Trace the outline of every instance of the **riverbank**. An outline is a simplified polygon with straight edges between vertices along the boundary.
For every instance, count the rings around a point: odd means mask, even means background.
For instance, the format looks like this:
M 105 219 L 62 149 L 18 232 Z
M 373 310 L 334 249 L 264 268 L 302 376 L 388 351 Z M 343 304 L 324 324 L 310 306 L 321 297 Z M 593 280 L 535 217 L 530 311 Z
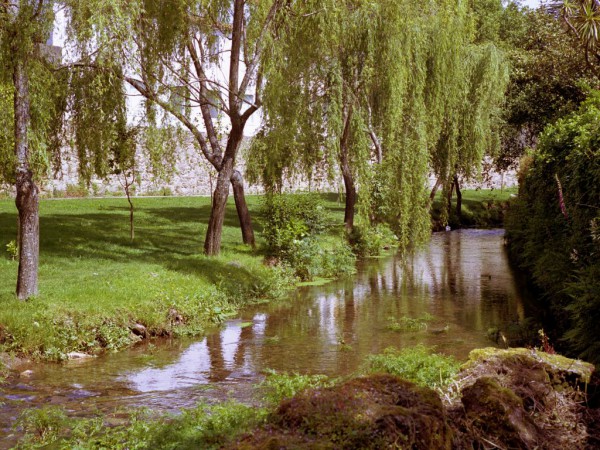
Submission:
M 318 375 L 290 375 L 270 373 L 262 384 L 256 387 L 258 403 L 253 406 L 230 402 L 214 405 L 200 404 L 175 416 L 157 417 L 146 411 L 87 419 L 69 419 L 59 407 L 49 407 L 28 411 L 20 417 L 18 425 L 25 433 L 17 448 L 41 447 L 94 449 L 103 448 L 199 448 L 210 449 L 319 448 L 376 449 L 394 446 L 422 449 L 502 448 L 567 448 L 578 449 L 595 448 L 600 443 L 599 410 L 587 406 L 585 390 L 593 372 L 593 365 L 532 349 L 478 349 L 471 352 L 468 361 L 461 366 L 453 359 L 417 348 L 400 352 L 389 351 L 369 358 L 360 373 L 344 379 L 332 379 Z
M 244 306 L 277 298 L 295 287 L 299 281 L 288 270 L 265 265 L 263 233 L 264 218 L 261 214 L 262 196 L 248 196 L 258 241 L 258 251 L 242 245 L 233 201 L 229 203 L 223 234 L 223 252 L 219 258 L 207 258 L 202 253 L 202 245 L 210 208 L 210 198 L 199 197 L 135 198 L 135 240 L 131 243 L 129 235 L 129 213 L 127 201 L 123 198 L 43 200 L 40 208 L 41 220 L 40 296 L 24 303 L 16 301 L 13 294 L 17 265 L 7 250 L 15 232 L 16 210 L 12 200 L 0 200 L 0 231 L 2 251 L 0 258 L 0 303 L 4 305 L 0 310 L 0 352 L 42 360 L 57 361 L 119 350 L 149 337 L 199 335 L 216 326 Z M 343 234 L 343 205 L 335 195 L 322 195 L 323 206 L 329 220 L 317 245 L 337 249 Z M 479 191 L 476 201 L 481 203 L 486 194 Z
M 510 199 L 518 193 L 518 187 L 511 187 L 511 188 L 488 190 L 490 189 L 466 190 L 462 190 L 462 203 L 460 215 L 458 213 L 456 196 L 453 197 L 449 212 L 443 212 L 446 203 L 442 196 L 442 192 L 438 191 L 431 208 L 432 228 L 435 230 L 444 230 L 446 223 L 451 229 L 466 228 L 500 228 L 504 226 L 504 218 L 510 206 Z
M 135 240 L 130 242 L 128 208 L 126 199 L 83 199 L 40 202 L 40 296 L 25 302 L 18 302 L 13 294 L 18 264 L 4 251 L 15 231 L 16 210 L 12 201 L 0 201 L 0 234 L 3 238 L 0 262 L 0 304 L 0 351 L 45 360 L 59 360 L 121 349 L 147 337 L 171 335 L 196 335 L 216 326 L 243 306 L 276 298 L 295 286 L 296 281 L 286 270 L 264 266 L 263 254 L 239 243 L 241 239 L 233 202 L 229 205 L 224 226 L 222 256 L 207 259 L 201 252 L 210 210 L 210 198 L 173 198 L 135 199 Z M 261 237 L 260 197 L 249 197 L 260 247 Z M 334 201 L 326 204 L 335 220 L 340 220 L 338 206 Z

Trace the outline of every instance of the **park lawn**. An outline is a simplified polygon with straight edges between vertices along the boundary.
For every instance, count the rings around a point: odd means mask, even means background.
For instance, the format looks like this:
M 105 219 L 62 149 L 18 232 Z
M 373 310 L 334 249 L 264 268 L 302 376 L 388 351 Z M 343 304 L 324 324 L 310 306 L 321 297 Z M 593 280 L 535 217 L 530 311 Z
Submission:
M 266 267 L 263 263 L 260 208 L 261 196 L 248 196 L 248 202 L 254 221 L 258 250 L 241 245 L 241 234 L 233 200 L 229 203 L 223 232 L 222 255 L 216 258 L 203 256 L 203 241 L 210 212 L 210 198 L 194 197 L 134 198 L 136 239 L 132 244 L 129 238 L 129 211 L 126 198 L 42 200 L 40 206 L 40 247 L 39 296 L 26 302 L 18 302 L 14 295 L 18 262 L 11 260 L 5 249 L 16 233 L 16 209 L 12 200 L 0 200 L 0 349 L 43 359 L 61 360 L 71 351 L 94 353 L 126 347 L 135 341 L 129 329 L 136 324 L 144 325 L 150 335 L 197 334 L 219 323 L 245 304 L 277 297 L 295 285 L 295 280 L 284 271 Z M 336 222 L 341 230 L 343 209 L 334 196 L 326 196 L 326 204 Z

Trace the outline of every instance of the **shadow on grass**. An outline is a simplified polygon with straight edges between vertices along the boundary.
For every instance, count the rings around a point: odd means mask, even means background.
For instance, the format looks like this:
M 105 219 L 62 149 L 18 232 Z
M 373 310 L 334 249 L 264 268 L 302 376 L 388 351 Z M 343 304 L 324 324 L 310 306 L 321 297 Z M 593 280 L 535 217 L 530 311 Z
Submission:
M 106 260 L 122 263 L 143 263 L 160 265 L 170 270 L 200 277 L 216 284 L 222 284 L 233 277 L 239 280 L 240 284 L 256 281 L 252 273 L 239 265 L 213 258 L 202 257 L 204 236 L 211 207 L 207 205 L 199 208 L 172 207 L 162 208 L 141 208 L 136 211 L 135 224 L 136 236 L 133 243 L 129 238 L 129 220 L 127 207 L 105 207 L 99 212 L 75 214 L 48 214 L 40 216 L 40 247 L 42 260 L 50 261 L 55 258 L 77 258 L 90 261 Z M 233 249 L 236 254 L 252 254 L 251 248 L 242 248 L 239 224 L 236 213 L 228 208 L 223 235 L 223 251 Z M 0 213 L 1 245 L 6 237 L 16 233 L 16 214 Z

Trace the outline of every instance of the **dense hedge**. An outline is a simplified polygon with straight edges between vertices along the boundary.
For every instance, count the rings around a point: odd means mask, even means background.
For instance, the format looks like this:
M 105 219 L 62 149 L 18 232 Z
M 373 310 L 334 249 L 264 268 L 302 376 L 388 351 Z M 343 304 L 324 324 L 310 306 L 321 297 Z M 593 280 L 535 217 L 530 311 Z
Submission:
M 600 91 L 593 91 L 577 111 L 546 128 L 540 139 L 537 151 L 525 157 L 522 162 L 518 199 L 510 209 L 506 222 L 507 236 L 512 254 L 519 265 L 531 274 L 535 283 L 546 293 L 549 304 L 558 322 L 566 344 L 578 356 L 600 364 L 600 336 L 597 331 L 600 324 Z

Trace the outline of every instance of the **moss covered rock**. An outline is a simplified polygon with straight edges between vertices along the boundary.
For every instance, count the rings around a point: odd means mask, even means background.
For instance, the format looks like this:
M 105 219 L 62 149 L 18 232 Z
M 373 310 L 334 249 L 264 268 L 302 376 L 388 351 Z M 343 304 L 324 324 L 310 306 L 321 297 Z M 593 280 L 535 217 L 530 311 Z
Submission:
M 582 405 L 586 383 L 590 380 L 595 366 L 587 363 L 530 349 L 520 348 L 503 350 L 492 348 L 472 350 L 469 360 L 458 375 L 457 383 L 461 394 L 449 408 L 457 428 L 455 448 L 486 448 L 493 445 L 499 448 L 538 449 L 587 449 L 591 438 L 588 430 L 589 414 Z
M 257 449 L 275 448 L 279 449 L 296 448 L 328 449 L 332 448 L 357 449 L 404 448 L 417 449 L 451 449 L 453 433 L 446 419 L 445 410 L 439 397 L 434 391 L 420 387 L 391 375 L 374 375 L 355 379 L 334 387 L 310 390 L 282 403 L 272 418 L 268 426 L 235 444 L 234 448 Z

